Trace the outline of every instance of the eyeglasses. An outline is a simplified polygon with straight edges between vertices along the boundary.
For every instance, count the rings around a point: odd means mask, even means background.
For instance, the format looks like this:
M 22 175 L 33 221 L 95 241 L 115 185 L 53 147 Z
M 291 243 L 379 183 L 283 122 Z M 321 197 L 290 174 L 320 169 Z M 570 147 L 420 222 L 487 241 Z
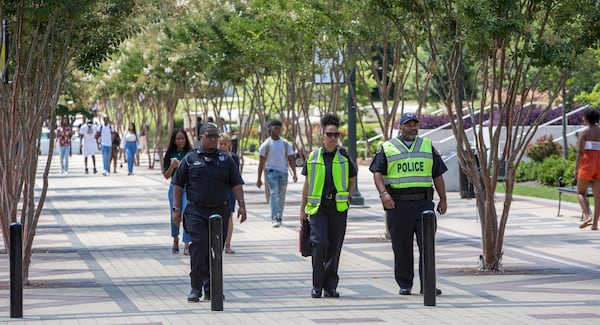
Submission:
M 332 138 L 336 138 L 340 136 L 340 132 L 324 132 L 324 134 L 328 137 Z
M 218 139 L 219 137 L 219 135 L 217 134 L 205 134 L 204 136 L 209 139 Z

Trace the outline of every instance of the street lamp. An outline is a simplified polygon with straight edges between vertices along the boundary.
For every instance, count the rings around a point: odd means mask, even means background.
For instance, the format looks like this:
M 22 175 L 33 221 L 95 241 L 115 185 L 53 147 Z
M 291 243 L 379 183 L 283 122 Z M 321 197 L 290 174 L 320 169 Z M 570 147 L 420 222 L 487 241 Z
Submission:
M 351 157 L 354 161 L 356 165 L 357 160 L 356 135 L 356 105 L 353 94 L 356 94 L 356 67 L 354 64 L 350 72 L 348 84 L 348 150 Z M 359 191 L 358 187 L 357 176 L 355 179 L 356 184 L 356 188 L 351 200 L 351 205 L 355 205 L 364 206 L 364 199 Z M 350 57 L 352 52 L 352 46 L 350 42 L 348 45 L 348 57 Z

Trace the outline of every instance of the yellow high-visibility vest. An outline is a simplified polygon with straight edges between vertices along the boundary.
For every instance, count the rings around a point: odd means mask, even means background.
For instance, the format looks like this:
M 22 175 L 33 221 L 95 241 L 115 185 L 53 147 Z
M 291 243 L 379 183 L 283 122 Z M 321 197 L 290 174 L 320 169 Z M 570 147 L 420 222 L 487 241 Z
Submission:
M 430 139 L 417 137 L 414 144 L 409 149 L 400 139 L 396 138 L 384 142 L 382 146 L 386 156 L 387 162 L 387 175 L 383 176 L 385 185 L 392 189 L 411 188 L 420 187 L 425 188 L 429 188 L 433 186 L 432 177 L 433 158 L 432 151 L 432 143 Z
M 324 149 L 321 147 L 311 152 L 307 160 L 307 172 L 308 192 L 307 203 L 305 209 L 305 213 L 309 215 L 314 215 L 318 212 L 322 197 L 326 170 L 322 153 Z M 349 194 L 348 190 L 349 176 L 349 171 L 350 165 L 348 159 L 336 149 L 336 153 L 332 163 L 332 176 L 337 193 L 335 198 L 337 211 L 342 212 L 348 210 L 348 200 Z

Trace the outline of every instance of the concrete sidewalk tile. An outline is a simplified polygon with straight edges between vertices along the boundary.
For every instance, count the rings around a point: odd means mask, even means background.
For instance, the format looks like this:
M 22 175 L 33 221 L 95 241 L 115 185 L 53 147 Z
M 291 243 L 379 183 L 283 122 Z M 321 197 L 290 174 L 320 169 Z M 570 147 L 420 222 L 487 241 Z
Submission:
M 83 174 L 83 157 L 72 155 L 69 175 L 57 175 L 58 159 L 53 159 L 48 195 L 35 240 L 30 275 L 31 283 L 24 290 L 24 318 L 20 320 L 9 319 L 9 268 L 0 268 L 0 322 L 43 324 L 73 323 L 98 324 L 372 324 L 425 323 L 453 324 L 462 323 L 566 323 L 589 324 L 598 322 L 600 299 L 600 233 L 578 228 L 580 214 L 577 204 L 563 203 L 563 217 L 556 217 L 557 201 L 515 197 L 506 229 L 503 262 L 506 274 L 488 274 L 477 270 L 478 257 L 481 253 L 481 230 L 474 199 L 460 199 L 458 193 L 448 193 L 449 213 L 439 217 L 436 244 L 437 285 L 445 292 L 436 299 L 436 307 L 425 307 L 416 276 L 412 296 L 399 296 L 393 273 L 393 255 L 390 242 L 385 239 L 383 211 L 368 169 L 361 165 L 358 176 L 359 188 L 365 200 L 365 207 L 350 207 L 347 232 L 340 263 L 339 299 L 310 299 L 312 284 L 311 258 L 301 257 L 298 251 L 298 219 L 302 182 L 289 182 L 282 228 L 271 228 L 269 207 L 262 190 L 255 186 L 256 164 L 244 164 L 245 191 L 249 220 L 243 224 L 235 223 L 232 245 L 237 254 L 223 256 L 225 302 L 223 312 L 212 312 L 210 302 L 188 303 L 186 297 L 189 290 L 189 257 L 183 255 L 183 243 L 179 255 L 172 255 L 167 196 L 168 183 L 157 169 L 148 169 L 145 156 L 132 178 L 121 171 L 106 178 L 100 174 Z M 8 265 L 8 254 L 0 254 L 0 265 Z M 500 212 L 503 198 L 499 195 L 496 203 Z

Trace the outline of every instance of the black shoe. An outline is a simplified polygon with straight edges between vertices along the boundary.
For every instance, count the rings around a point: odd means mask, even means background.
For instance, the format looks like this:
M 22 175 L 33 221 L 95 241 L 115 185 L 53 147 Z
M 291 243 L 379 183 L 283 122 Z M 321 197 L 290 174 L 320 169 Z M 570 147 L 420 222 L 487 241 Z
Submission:
M 85 174 L 89 174 L 89 172 L 88 168 L 85 168 Z
M 442 293 L 441 289 L 436 288 L 436 296 L 440 296 Z M 423 289 L 421 289 L 420 292 L 420 294 L 423 294 Z
M 321 298 L 322 294 L 322 289 L 320 288 L 313 288 L 311 291 L 311 297 L 314 298 Z
M 188 302 L 199 302 L 199 300 L 202 294 L 201 291 L 201 289 L 197 288 L 192 288 L 190 294 L 189 292 L 188 299 L 187 297 Z
M 97 173 L 97 169 L 95 168 L 93 168 L 93 173 L 96 174 Z
M 325 292 L 324 296 L 330 298 L 339 298 L 340 296 L 340 294 L 335 290 L 337 289 L 334 289 L 330 290 L 325 290 Z
M 411 295 L 411 288 L 400 288 L 399 294 L 402 295 Z

